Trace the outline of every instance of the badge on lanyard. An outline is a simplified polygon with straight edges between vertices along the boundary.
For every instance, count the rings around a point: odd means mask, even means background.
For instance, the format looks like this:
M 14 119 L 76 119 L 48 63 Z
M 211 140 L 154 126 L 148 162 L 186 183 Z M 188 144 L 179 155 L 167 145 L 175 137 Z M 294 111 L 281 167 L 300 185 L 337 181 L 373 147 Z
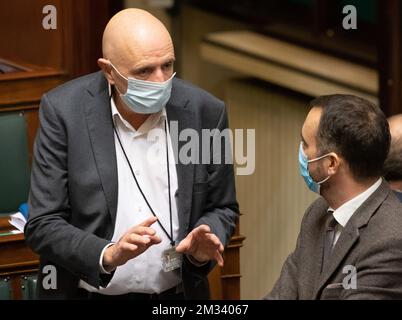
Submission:
M 164 272 L 169 272 L 177 269 L 181 267 L 182 263 L 182 254 L 176 252 L 176 246 L 173 246 L 163 251 L 162 257 L 162 261 L 163 267 Z

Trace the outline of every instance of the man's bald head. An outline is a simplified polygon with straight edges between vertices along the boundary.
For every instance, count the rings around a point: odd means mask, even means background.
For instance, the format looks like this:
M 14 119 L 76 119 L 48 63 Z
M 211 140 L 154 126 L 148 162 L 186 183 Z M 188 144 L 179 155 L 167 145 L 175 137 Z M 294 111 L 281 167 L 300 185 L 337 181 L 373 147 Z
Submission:
M 391 145 L 389 154 L 385 162 L 384 167 L 384 176 L 388 181 L 393 182 L 402 182 L 402 114 L 399 114 L 388 118 L 391 136 Z
M 103 58 L 99 60 L 99 64 L 104 71 L 110 73 L 109 61 L 126 77 L 134 77 L 138 79 L 161 82 L 166 80 L 172 75 L 173 71 L 172 65 L 174 60 L 174 52 L 172 40 L 168 31 L 161 21 L 146 11 L 138 9 L 126 9 L 118 13 L 110 20 L 105 29 L 102 42 Z M 108 77 L 109 83 L 114 84 L 112 79 Z M 170 70 L 163 70 L 164 66 L 170 68 Z

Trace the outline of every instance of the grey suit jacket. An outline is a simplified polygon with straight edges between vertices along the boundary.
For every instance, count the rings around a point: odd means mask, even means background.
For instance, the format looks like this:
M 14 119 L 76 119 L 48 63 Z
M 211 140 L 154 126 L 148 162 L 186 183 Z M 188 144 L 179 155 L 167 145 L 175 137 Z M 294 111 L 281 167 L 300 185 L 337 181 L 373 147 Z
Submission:
M 107 82 L 101 71 L 69 82 L 42 96 L 40 111 L 40 127 L 35 141 L 29 202 L 30 216 L 25 228 L 25 235 L 28 245 L 40 255 L 40 265 L 38 287 L 39 298 L 74 298 L 80 278 L 95 287 L 106 286 L 113 275 L 100 275 L 99 262 L 102 249 L 109 243 L 113 235 L 116 218 L 118 188 L 116 155 Z M 179 241 L 200 224 L 208 224 L 225 246 L 229 242 L 239 213 L 235 193 L 233 166 L 229 164 L 182 164 L 177 163 L 178 188 L 177 198 L 179 222 Z M 224 103 L 202 90 L 176 78 L 173 82 L 172 95 L 166 107 L 169 124 L 177 120 L 179 132 L 190 127 L 200 133 L 203 128 L 224 130 L 228 125 Z M 185 258 L 181 269 L 186 299 L 209 298 L 207 275 L 213 266 L 212 262 L 202 267 L 195 267 Z M 46 274 L 43 270 L 44 265 L 54 265 L 57 270 L 57 289 L 44 290 L 42 280 Z M 187 141 L 181 141 L 174 151 L 177 160 L 177 151 Z M 178 137 L 172 137 L 173 145 Z M 223 143 L 222 149 L 229 146 Z
M 283 267 L 280 277 L 270 294 L 264 298 L 269 299 L 402 299 L 402 205 L 384 180 L 379 188 L 357 209 L 343 230 L 334 248 L 330 259 L 324 270 L 322 266 L 325 223 L 328 216 L 327 210 L 330 205 L 322 198 L 317 199 L 307 210 L 303 219 L 295 250 L 287 259 Z M 351 280 L 352 270 L 350 266 L 356 268 L 356 287 L 353 288 Z

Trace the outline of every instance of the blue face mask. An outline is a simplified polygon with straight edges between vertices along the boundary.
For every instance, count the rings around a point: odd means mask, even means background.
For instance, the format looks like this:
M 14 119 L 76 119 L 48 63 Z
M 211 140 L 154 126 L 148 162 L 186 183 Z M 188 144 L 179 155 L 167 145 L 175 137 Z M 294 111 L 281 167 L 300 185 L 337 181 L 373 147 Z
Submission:
M 155 82 L 140 80 L 130 77 L 128 79 L 125 77 L 111 64 L 114 69 L 122 78 L 128 82 L 126 94 L 122 94 L 118 89 L 120 96 L 127 106 L 131 108 L 135 113 L 146 114 L 150 114 L 160 112 L 166 105 L 171 96 L 172 80 L 175 75 L 175 72 L 169 79 L 164 82 Z
M 312 178 L 309 172 L 308 168 L 308 164 L 322 159 L 330 155 L 326 154 L 317 158 L 309 160 L 308 159 L 303 150 L 302 143 L 300 144 L 299 153 L 299 165 L 300 173 L 309 189 L 314 192 L 320 194 L 320 185 L 325 182 L 330 178 L 330 176 L 319 182 L 315 182 Z

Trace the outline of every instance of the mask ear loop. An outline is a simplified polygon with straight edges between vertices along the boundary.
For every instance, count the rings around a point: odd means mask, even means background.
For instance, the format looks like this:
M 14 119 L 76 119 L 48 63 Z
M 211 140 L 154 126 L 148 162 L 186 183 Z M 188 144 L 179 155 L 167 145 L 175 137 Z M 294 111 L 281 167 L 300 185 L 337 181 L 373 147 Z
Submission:
M 319 182 L 316 183 L 319 185 L 320 185 L 324 183 L 328 180 L 329 180 L 331 176 L 329 175 L 328 177 L 323 180 Z M 325 155 L 319 158 L 321 159 L 323 158 L 331 155 L 331 153 L 329 153 Z
M 118 70 L 113 64 L 114 63 L 110 62 L 111 67 L 115 70 L 118 75 L 127 81 L 128 81 L 128 78 L 127 78 L 121 74 Z
M 330 155 L 332 152 L 330 153 L 328 153 L 322 156 L 318 157 L 314 159 L 308 160 L 307 162 L 309 163 L 317 161 L 322 159 Z
M 322 156 L 318 157 L 314 159 L 308 160 L 307 163 L 309 163 L 317 161 L 322 159 L 330 155 L 331 155 L 332 152 L 331 152 L 329 153 L 328 153 Z M 320 185 L 324 183 L 329 180 L 331 176 L 329 175 L 328 177 L 319 182 L 316 182 L 317 185 Z
M 329 180 L 331 176 L 329 176 L 323 180 L 319 182 L 315 182 L 319 185 L 320 185 L 324 183 Z
M 110 62 L 110 66 L 113 68 L 116 73 L 126 81 L 128 82 L 128 79 L 121 74 L 115 67 L 111 61 L 108 62 Z M 117 86 L 118 85 L 114 85 L 114 86 L 119 94 L 120 96 L 124 96 L 125 95 L 121 93 Z

